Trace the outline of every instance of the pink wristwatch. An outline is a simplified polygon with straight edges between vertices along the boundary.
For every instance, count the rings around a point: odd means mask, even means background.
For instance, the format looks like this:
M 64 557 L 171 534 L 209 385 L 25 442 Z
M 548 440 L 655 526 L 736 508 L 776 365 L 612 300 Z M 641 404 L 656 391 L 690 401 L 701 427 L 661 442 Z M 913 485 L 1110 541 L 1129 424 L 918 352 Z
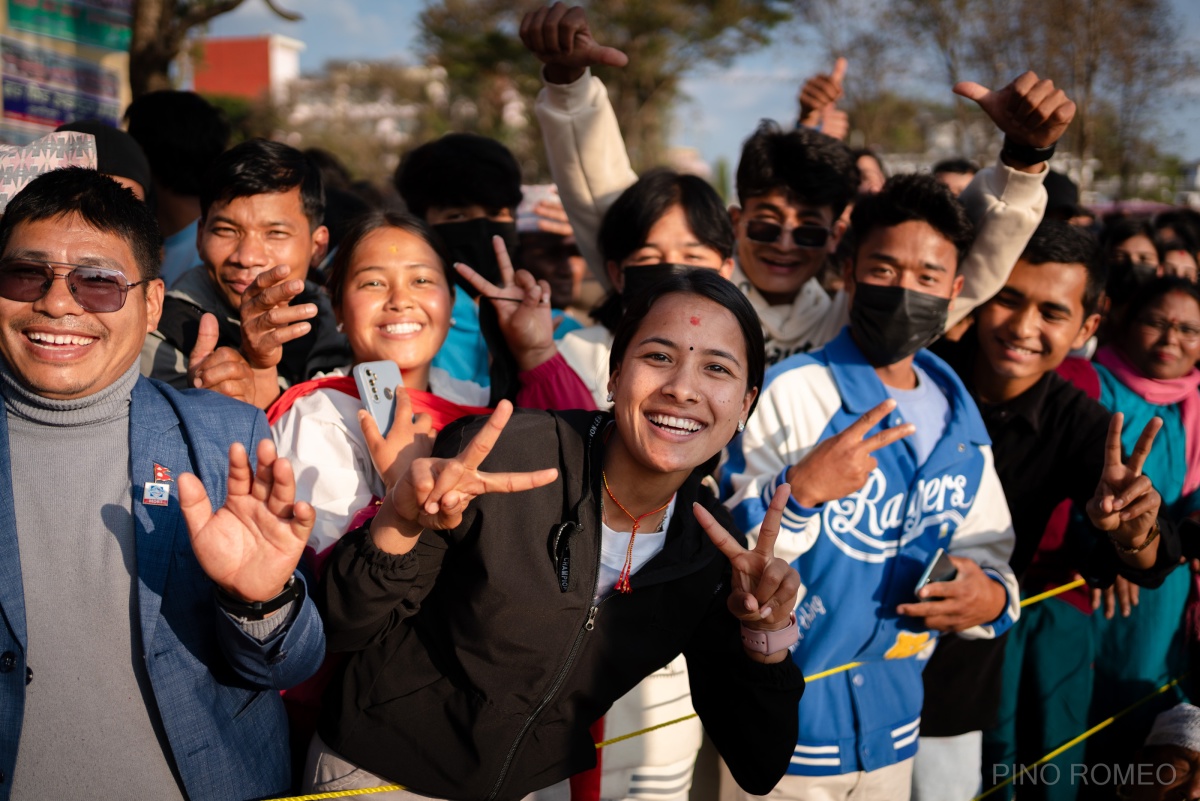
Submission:
M 741 637 L 743 645 L 747 650 L 766 655 L 771 655 L 791 647 L 799 638 L 799 631 L 796 617 L 794 611 L 789 618 L 789 625 L 782 629 L 771 631 L 761 631 L 748 628 L 743 622 L 741 626 Z

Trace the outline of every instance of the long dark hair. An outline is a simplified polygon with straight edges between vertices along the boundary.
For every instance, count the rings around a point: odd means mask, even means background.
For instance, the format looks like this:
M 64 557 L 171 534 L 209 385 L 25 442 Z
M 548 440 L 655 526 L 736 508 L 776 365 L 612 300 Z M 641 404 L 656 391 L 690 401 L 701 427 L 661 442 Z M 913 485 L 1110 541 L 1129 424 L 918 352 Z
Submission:
M 732 283 L 713 270 L 699 269 L 690 272 L 665 278 L 639 297 L 630 299 L 630 305 L 618 323 L 610 353 L 609 369 L 610 375 L 618 369 L 635 335 L 657 301 L 671 294 L 688 294 L 707 299 L 727 309 L 732 313 L 742 332 L 747 353 L 747 390 L 761 390 L 765 374 L 765 345 L 761 324 L 757 314 L 746 296 Z M 751 414 L 758 400 L 758 392 L 750 408 Z

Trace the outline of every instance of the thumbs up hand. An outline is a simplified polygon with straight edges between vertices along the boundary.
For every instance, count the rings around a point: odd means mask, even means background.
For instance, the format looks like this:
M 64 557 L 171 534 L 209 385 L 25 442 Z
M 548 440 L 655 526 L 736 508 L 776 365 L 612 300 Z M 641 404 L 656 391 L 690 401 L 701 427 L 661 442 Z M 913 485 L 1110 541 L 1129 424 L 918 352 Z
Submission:
M 255 403 L 255 384 L 253 370 L 237 350 L 229 347 L 217 347 L 219 336 L 218 322 L 214 315 L 207 313 L 201 317 L 198 336 L 189 358 L 187 381 L 190 387 L 210 389 L 251 404 Z
M 1056 89 L 1052 80 L 1040 79 L 1033 71 L 1028 71 L 1000 90 L 996 91 L 971 81 L 961 82 L 952 87 L 955 93 L 977 103 L 1007 137 L 1016 144 L 1039 148 L 1049 147 L 1059 140 L 1074 117 L 1077 105 L 1060 89 Z
M 552 5 L 524 15 L 519 30 L 520 38 L 527 48 L 546 65 L 545 76 L 547 81 L 558 84 L 574 83 L 590 66 L 605 66 L 624 67 L 628 62 L 628 56 L 620 50 L 602 45 L 593 38 L 584 9 L 578 6 L 568 8 L 563 2 L 556 2 Z
M 800 124 L 809 127 L 816 127 L 824 121 L 823 116 L 834 107 L 836 103 L 843 95 L 843 83 L 848 61 L 842 56 L 836 60 L 832 73 L 812 76 L 804 83 L 799 97 L 800 107 Z

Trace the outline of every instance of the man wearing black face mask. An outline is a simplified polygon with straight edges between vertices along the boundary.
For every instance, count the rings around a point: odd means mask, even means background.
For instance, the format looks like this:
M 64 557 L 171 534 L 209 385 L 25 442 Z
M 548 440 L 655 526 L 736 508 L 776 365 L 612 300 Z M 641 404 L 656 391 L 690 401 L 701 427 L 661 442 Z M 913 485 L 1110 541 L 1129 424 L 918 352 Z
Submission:
M 730 448 L 725 486 L 736 523 L 754 540 L 769 498 L 780 483 L 789 482 L 792 492 L 776 544 L 789 543 L 791 560 L 807 584 L 797 612 L 803 636 L 792 655 L 806 676 L 844 663 L 858 664 L 807 688 L 793 765 L 775 792 L 782 798 L 803 798 L 819 789 L 823 798 L 908 798 L 921 721 L 923 659 L 938 633 L 954 632 L 967 639 L 992 639 L 1007 630 L 1019 615 L 1017 583 L 1008 562 L 1015 540 L 1010 513 L 995 469 L 987 430 L 971 397 L 950 366 L 923 348 L 941 333 L 950 302 L 962 287 L 957 265 L 973 239 L 972 225 L 947 189 L 930 176 L 909 175 L 891 179 L 880 193 L 859 203 L 852 214 L 853 256 L 846 272 L 851 324 L 821 351 L 789 357 L 770 372 L 755 414 Z M 926 586 L 923 574 L 944 550 L 954 567 Z M 1147 531 L 1109 531 L 1114 542 L 1125 545 L 1146 535 Z M 810 452 L 829 457 L 837 469 L 814 470 Z M 1132 481 L 1131 470 L 1112 491 L 1124 492 Z
M 496 285 L 502 283 L 493 245 L 493 236 L 502 237 L 515 263 L 517 236 L 515 211 L 522 198 L 520 167 L 509 150 L 498 141 L 472 134 L 454 133 L 424 145 L 408 153 L 395 173 L 395 186 L 411 213 L 425 220 L 442 239 L 453 261 L 464 263 Z M 478 306 L 475 290 L 450 265 L 448 271 L 457 286 L 451 329 L 433 364 L 456 378 L 487 386 L 492 383 L 489 349 L 504 373 L 505 363 L 511 361 L 489 305 Z

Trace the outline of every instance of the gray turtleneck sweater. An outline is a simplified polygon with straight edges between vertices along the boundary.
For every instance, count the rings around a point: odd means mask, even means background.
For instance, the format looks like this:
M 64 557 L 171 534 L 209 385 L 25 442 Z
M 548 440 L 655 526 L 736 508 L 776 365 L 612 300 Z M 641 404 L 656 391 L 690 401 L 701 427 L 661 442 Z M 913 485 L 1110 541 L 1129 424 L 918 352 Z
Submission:
M 136 364 L 113 385 L 89 397 L 65 402 L 45 399 L 20 386 L 0 360 L 0 383 L 9 429 L 13 489 L 28 632 L 28 665 L 32 669 L 11 796 L 15 801 L 57 798 L 182 799 L 143 658 L 138 611 L 135 535 L 129 469 L 113 469 L 129 463 L 129 412 L 131 393 L 139 372 Z

